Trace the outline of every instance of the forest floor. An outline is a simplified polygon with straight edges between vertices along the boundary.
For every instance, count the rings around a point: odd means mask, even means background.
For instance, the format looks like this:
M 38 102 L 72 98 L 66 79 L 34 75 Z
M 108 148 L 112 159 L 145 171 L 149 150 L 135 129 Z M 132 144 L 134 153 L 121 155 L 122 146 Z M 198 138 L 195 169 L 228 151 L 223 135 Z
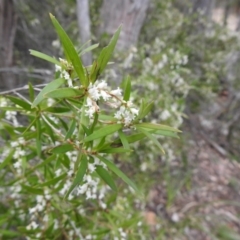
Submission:
M 157 227 L 159 222 L 167 221 L 167 226 L 171 226 L 166 232 L 170 236 L 165 239 L 188 240 L 213 240 L 211 239 L 235 240 L 240 239 L 240 221 L 239 217 L 240 213 L 240 163 L 232 160 L 221 154 L 215 146 L 210 143 L 200 134 L 188 140 L 186 148 L 188 165 L 186 169 L 182 168 L 182 159 L 177 159 L 172 162 L 170 167 L 172 182 L 177 171 L 184 179 L 188 174 L 189 182 L 185 181 L 180 188 L 178 188 L 176 196 L 170 205 L 168 203 L 168 196 L 166 184 L 157 184 L 150 190 L 148 200 L 145 216 L 146 220 L 153 230 Z M 172 232 L 183 231 L 182 235 L 177 234 L 177 236 Z M 152 239 L 162 239 L 156 236 Z

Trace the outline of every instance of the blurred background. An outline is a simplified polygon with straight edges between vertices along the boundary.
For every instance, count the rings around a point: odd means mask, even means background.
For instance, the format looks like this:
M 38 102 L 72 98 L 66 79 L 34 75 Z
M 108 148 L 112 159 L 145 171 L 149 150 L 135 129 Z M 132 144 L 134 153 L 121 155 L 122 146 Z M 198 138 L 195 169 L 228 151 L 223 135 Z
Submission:
M 122 159 L 118 156 L 115 157 L 124 170 L 145 191 L 145 199 L 138 200 L 127 191 L 122 193 L 118 208 L 111 210 L 119 212 L 122 208 L 129 214 L 137 210 L 144 219 L 147 227 L 141 235 L 149 237 L 136 239 L 191 239 L 198 240 L 219 239 L 240 240 L 240 234 L 240 81 L 240 0 L 97 0 L 93 1 L 83 0 L 43 0 L 39 1 L 27 0 L 0 0 L 0 93 L 24 86 L 29 82 L 35 85 L 51 81 L 54 73 L 54 66 L 44 61 L 30 56 L 29 49 L 33 49 L 59 58 L 63 55 L 59 41 L 53 29 L 49 16 L 50 11 L 59 20 L 77 47 L 98 43 L 104 47 L 119 25 L 123 25 L 121 34 L 113 60 L 114 64 L 109 67 L 102 78 L 107 80 L 112 84 L 119 84 L 129 74 L 134 88 L 135 103 L 139 103 L 142 96 L 154 101 L 154 108 L 149 119 L 153 122 L 158 122 L 180 128 L 183 132 L 180 139 L 159 138 L 166 152 L 165 156 L 160 154 L 158 149 L 148 141 L 135 145 L 136 152 Z M 98 53 L 97 49 L 83 56 L 84 65 L 89 66 Z M 119 221 L 125 221 L 125 216 L 118 215 Z M 133 227 L 139 227 L 137 222 Z

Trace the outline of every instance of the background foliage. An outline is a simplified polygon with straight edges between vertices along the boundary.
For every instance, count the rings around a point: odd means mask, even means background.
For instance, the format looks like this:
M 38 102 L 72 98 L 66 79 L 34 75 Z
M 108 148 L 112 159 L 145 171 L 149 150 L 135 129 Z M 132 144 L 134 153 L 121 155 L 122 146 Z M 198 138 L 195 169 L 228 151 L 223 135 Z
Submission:
M 200 11 L 193 11 L 189 1 L 157 1 L 151 1 L 139 39 L 138 45 L 125 52 L 115 52 L 114 60 L 119 65 L 109 66 L 102 77 L 109 83 L 119 78 L 123 79 L 122 87 L 126 87 L 127 77 L 131 75 L 132 95 L 138 107 L 141 103 L 141 97 L 153 102 L 153 109 L 146 119 L 154 123 L 159 122 L 183 130 L 180 139 L 168 138 L 161 136 L 156 137 L 167 154 L 162 154 L 158 147 L 150 139 L 133 144 L 134 151 L 123 154 L 113 154 L 110 159 L 138 186 L 143 194 L 137 195 L 121 181 L 117 180 L 118 192 L 113 192 L 103 184 L 100 193 L 105 195 L 104 201 L 98 200 L 87 200 L 83 197 L 70 203 L 59 198 L 51 199 L 54 204 L 54 211 L 47 205 L 51 195 L 46 188 L 66 175 L 57 174 L 46 168 L 44 178 L 40 185 L 45 189 L 40 196 L 38 190 L 25 186 L 21 189 L 7 186 L 1 188 L 1 233 L 3 239 L 39 238 L 62 239 L 239 239 L 238 217 L 239 213 L 237 200 L 239 196 L 238 172 L 232 171 L 230 165 L 238 170 L 239 150 L 239 87 L 237 70 L 239 45 L 238 33 L 212 21 Z M 30 81 L 33 86 L 51 80 L 54 73 L 54 65 L 29 56 L 28 49 L 34 49 L 58 58 L 63 55 L 59 41 L 52 30 L 48 13 L 53 11 L 76 46 L 80 46 L 75 11 L 75 1 L 62 1 L 60 5 L 53 1 L 41 1 L 37 3 L 21 0 L 16 5 L 16 10 L 19 16 L 19 21 L 15 44 L 14 64 L 28 71 L 17 71 L 17 83 L 21 86 Z M 23 164 L 39 154 L 32 139 L 38 137 L 34 131 L 29 131 L 24 140 L 18 137 L 14 130 L 2 119 L 0 129 L 3 143 L 0 169 L 2 186 L 9 180 L 17 176 L 19 169 L 13 166 L 12 158 L 23 157 Z M 105 46 L 109 39 L 108 34 L 99 36 L 98 27 L 101 21 L 99 11 L 102 1 L 95 1 L 90 4 L 91 25 L 94 44 L 100 42 L 100 46 Z M 56 120 L 56 116 L 51 116 L 41 123 L 35 122 L 32 127 L 40 128 L 42 133 L 46 132 L 52 139 L 45 138 L 46 145 L 56 138 L 50 126 L 59 129 L 59 124 L 68 131 L 71 123 L 67 120 Z M 30 232 L 27 228 L 36 214 L 36 208 L 45 203 L 49 213 L 49 226 L 42 230 L 33 225 Z M 215 173 L 207 170 L 205 175 L 198 177 L 206 159 L 222 166 L 230 171 L 230 176 L 226 177 L 224 172 L 220 173 L 220 184 L 209 185 L 217 182 Z M 15 105 L 17 101 L 14 97 L 9 97 L 7 103 L 1 98 L 1 119 L 7 118 L 6 111 L 20 111 Z M 31 123 L 35 118 L 29 113 L 27 119 L 20 114 L 7 116 L 13 124 L 15 120 Z M 60 155 L 56 152 L 55 158 L 70 167 L 69 159 L 77 156 Z M 206 199 L 201 184 L 205 186 L 209 195 L 221 188 L 220 194 Z M 49 115 L 53 114 L 51 106 L 54 102 L 44 100 L 43 105 L 49 109 Z M 29 181 L 33 186 L 40 180 L 30 173 Z M 29 104 L 17 103 L 18 106 L 30 111 Z M 101 47 L 92 50 L 95 57 L 99 56 Z M 19 148 L 19 156 L 13 156 L 15 147 Z M 53 160 L 46 150 L 44 158 Z M 66 106 L 60 106 L 57 111 L 62 112 Z M 38 221 L 45 221 L 42 212 Z M 25 197 L 19 201 L 15 199 L 22 198 L 19 193 L 23 193 Z M 28 151 L 26 147 L 26 139 L 30 143 Z M 33 92 L 30 91 L 30 100 L 33 101 Z M 219 213 L 223 217 L 219 221 Z M 19 131 L 27 130 L 20 127 Z M 57 162 L 53 167 L 56 171 Z

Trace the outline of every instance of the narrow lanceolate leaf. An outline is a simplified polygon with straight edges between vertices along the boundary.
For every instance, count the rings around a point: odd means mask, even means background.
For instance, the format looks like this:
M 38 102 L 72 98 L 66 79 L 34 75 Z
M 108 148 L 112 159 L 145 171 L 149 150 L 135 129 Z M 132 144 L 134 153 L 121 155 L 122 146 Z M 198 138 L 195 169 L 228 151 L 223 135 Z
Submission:
M 159 124 L 147 123 L 139 123 L 134 125 L 137 127 L 145 128 L 149 129 L 162 130 L 166 130 L 176 132 L 181 132 L 180 130 L 164 125 Z
M 51 98 L 68 98 L 79 97 L 83 95 L 84 94 L 84 90 L 80 90 L 69 88 L 59 88 L 61 89 L 57 89 L 47 93 L 47 94 L 44 95 L 44 97 Z
M 65 54 L 66 54 L 68 60 L 69 58 L 83 86 L 87 87 L 88 85 L 88 81 L 85 75 L 83 65 L 74 46 L 72 42 L 62 27 L 56 19 L 51 13 L 50 16 L 50 17 L 57 33 L 63 46 Z
M 72 144 L 63 144 L 58 146 L 57 146 L 52 149 L 51 152 L 57 154 L 62 154 L 67 152 L 70 151 L 74 150 L 74 148 Z
M 129 77 L 127 77 L 126 83 L 124 91 L 124 95 L 123 99 L 126 101 L 129 101 L 131 92 L 131 82 Z
M 35 101 L 34 100 L 34 98 L 35 92 L 34 94 L 34 89 L 31 83 L 29 81 L 28 85 L 29 89 L 29 97 L 31 102 Z
M 80 115 L 79 131 L 79 141 L 82 141 L 84 139 L 85 133 L 83 126 L 88 126 L 89 121 L 89 117 L 85 114 L 85 112 L 87 108 L 86 104 L 87 98 L 87 96 L 85 96 L 84 99 Z
M 65 80 L 61 78 L 57 79 L 51 82 L 43 88 L 36 98 L 32 104 L 32 108 L 36 107 L 44 98 L 45 94 L 47 94 L 47 93 L 52 91 L 58 88 L 63 84 L 65 83 Z
M 83 154 L 84 155 L 78 156 L 81 157 L 80 165 L 75 178 L 70 188 L 65 197 L 66 199 L 71 192 L 72 192 L 75 187 L 81 183 L 85 174 L 87 170 L 88 163 L 87 158 L 87 156 Z
M 91 81 L 94 82 L 97 78 L 103 71 L 107 65 L 115 48 L 116 44 L 120 34 L 121 28 L 121 26 L 120 26 L 112 38 L 108 46 L 105 47 L 101 52 L 98 58 L 93 64 L 91 71 L 90 76 Z
M 14 153 L 14 148 L 9 154 L 0 164 L 0 171 L 2 169 L 9 164 L 10 161 L 12 161 L 12 157 Z
M 141 132 L 147 136 L 145 137 L 147 137 L 155 143 L 153 144 L 156 144 L 164 155 L 165 153 L 165 152 L 161 145 L 158 141 L 152 134 L 145 130 L 139 127 L 136 128 Z
M 60 61 L 59 61 L 52 57 L 46 54 L 33 50 L 29 50 L 31 55 L 32 55 L 34 56 L 42 59 L 57 65 L 61 66 L 61 65 Z
M 130 149 L 122 148 L 105 148 L 107 149 L 102 149 L 98 151 L 101 153 L 122 153 L 131 152 L 131 150 Z
M 120 139 L 122 144 L 125 149 L 130 149 L 129 143 L 126 136 L 122 131 L 123 130 L 119 130 L 118 132 L 119 136 Z
M 69 137 L 70 139 L 76 127 L 76 121 L 77 120 L 73 119 L 70 124 L 70 126 L 65 137 L 65 140 L 69 139 Z
M 135 184 L 123 173 L 120 169 L 116 167 L 116 165 L 101 156 L 97 156 L 100 160 L 106 164 L 108 168 L 112 171 L 118 176 L 126 183 L 136 191 L 138 191 L 138 190 Z
M 170 137 L 179 138 L 176 132 L 169 131 L 163 130 L 159 130 L 155 131 L 157 130 L 152 130 L 151 133 L 157 135 L 165 136 Z
M 117 191 L 117 188 L 114 181 L 108 171 L 101 166 L 97 166 L 96 169 L 97 174 L 101 177 L 106 184 L 110 186 L 112 190 Z
M 28 192 L 32 194 L 42 195 L 43 193 L 43 189 L 41 188 L 35 188 L 30 186 L 24 185 L 22 185 L 22 188 Z
M 23 100 L 13 96 L 7 96 L 8 99 L 12 101 L 10 102 L 12 102 L 17 105 L 28 111 L 31 111 L 31 105 L 27 102 Z
M 92 45 L 84 49 L 80 52 L 80 56 L 90 51 L 91 51 L 99 46 L 99 44 L 95 44 L 93 45 Z
M 138 116 L 138 119 L 142 119 L 143 118 L 150 112 L 154 105 L 154 104 L 155 103 L 151 102 L 147 104 L 143 102 L 142 102 L 144 106 L 145 107 L 141 108 Z
M 57 159 L 56 155 L 54 154 L 50 156 L 46 159 L 37 165 L 27 172 L 26 171 L 25 176 L 26 176 L 30 174 L 36 170 L 41 168 L 49 164 L 53 161 Z
M 109 125 L 98 130 L 97 130 L 90 135 L 86 137 L 84 141 L 86 142 L 101 138 L 111 134 L 118 131 L 118 130 L 122 128 L 122 125 L 120 124 L 112 124 L 114 125 Z
M 65 178 L 67 174 L 65 173 L 57 177 L 45 182 L 40 184 L 41 187 L 55 185 L 60 181 Z

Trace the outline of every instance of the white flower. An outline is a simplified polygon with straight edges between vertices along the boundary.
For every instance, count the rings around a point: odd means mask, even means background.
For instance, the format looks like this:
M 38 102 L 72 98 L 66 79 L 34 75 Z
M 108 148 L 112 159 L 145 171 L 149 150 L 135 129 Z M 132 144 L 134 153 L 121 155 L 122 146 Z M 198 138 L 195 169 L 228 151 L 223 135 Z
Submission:
M 118 87 L 117 89 L 110 91 L 111 94 L 119 97 L 122 96 L 122 90 Z
M 101 90 L 100 93 L 100 94 L 104 101 L 110 100 L 109 99 L 111 96 L 105 91 Z
M 55 72 L 61 71 L 62 70 L 61 66 L 57 65 L 55 65 Z
M 168 119 L 171 115 L 168 110 L 165 109 L 161 114 L 161 119 L 164 121 Z
M 92 88 L 88 89 L 88 92 L 92 99 L 97 100 L 99 100 L 100 96 L 101 96 L 98 89 L 95 87 L 90 87 Z
M 89 117 L 89 118 L 93 118 L 93 114 L 97 111 L 95 111 L 95 107 L 93 106 L 91 107 L 90 108 L 85 110 L 85 115 Z
M 36 208 L 34 207 L 29 209 L 29 213 L 31 214 L 36 212 Z
M 0 107 L 6 107 L 7 105 L 7 100 L 4 98 L 0 98 Z
M 19 168 L 21 167 L 21 164 L 18 160 L 17 162 L 13 164 L 14 168 L 18 169 Z
M 88 168 L 91 174 L 92 173 L 94 172 L 96 168 L 94 164 L 88 164 Z
M 16 148 L 18 145 L 19 147 L 19 142 L 12 142 L 10 143 L 11 147 Z
M 134 108 L 130 108 L 130 110 L 134 115 L 138 115 L 139 111 L 138 109 Z
M 96 81 L 95 84 L 97 88 L 102 89 L 107 89 L 108 86 L 107 85 L 106 81 L 102 80 L 101 82 Z

